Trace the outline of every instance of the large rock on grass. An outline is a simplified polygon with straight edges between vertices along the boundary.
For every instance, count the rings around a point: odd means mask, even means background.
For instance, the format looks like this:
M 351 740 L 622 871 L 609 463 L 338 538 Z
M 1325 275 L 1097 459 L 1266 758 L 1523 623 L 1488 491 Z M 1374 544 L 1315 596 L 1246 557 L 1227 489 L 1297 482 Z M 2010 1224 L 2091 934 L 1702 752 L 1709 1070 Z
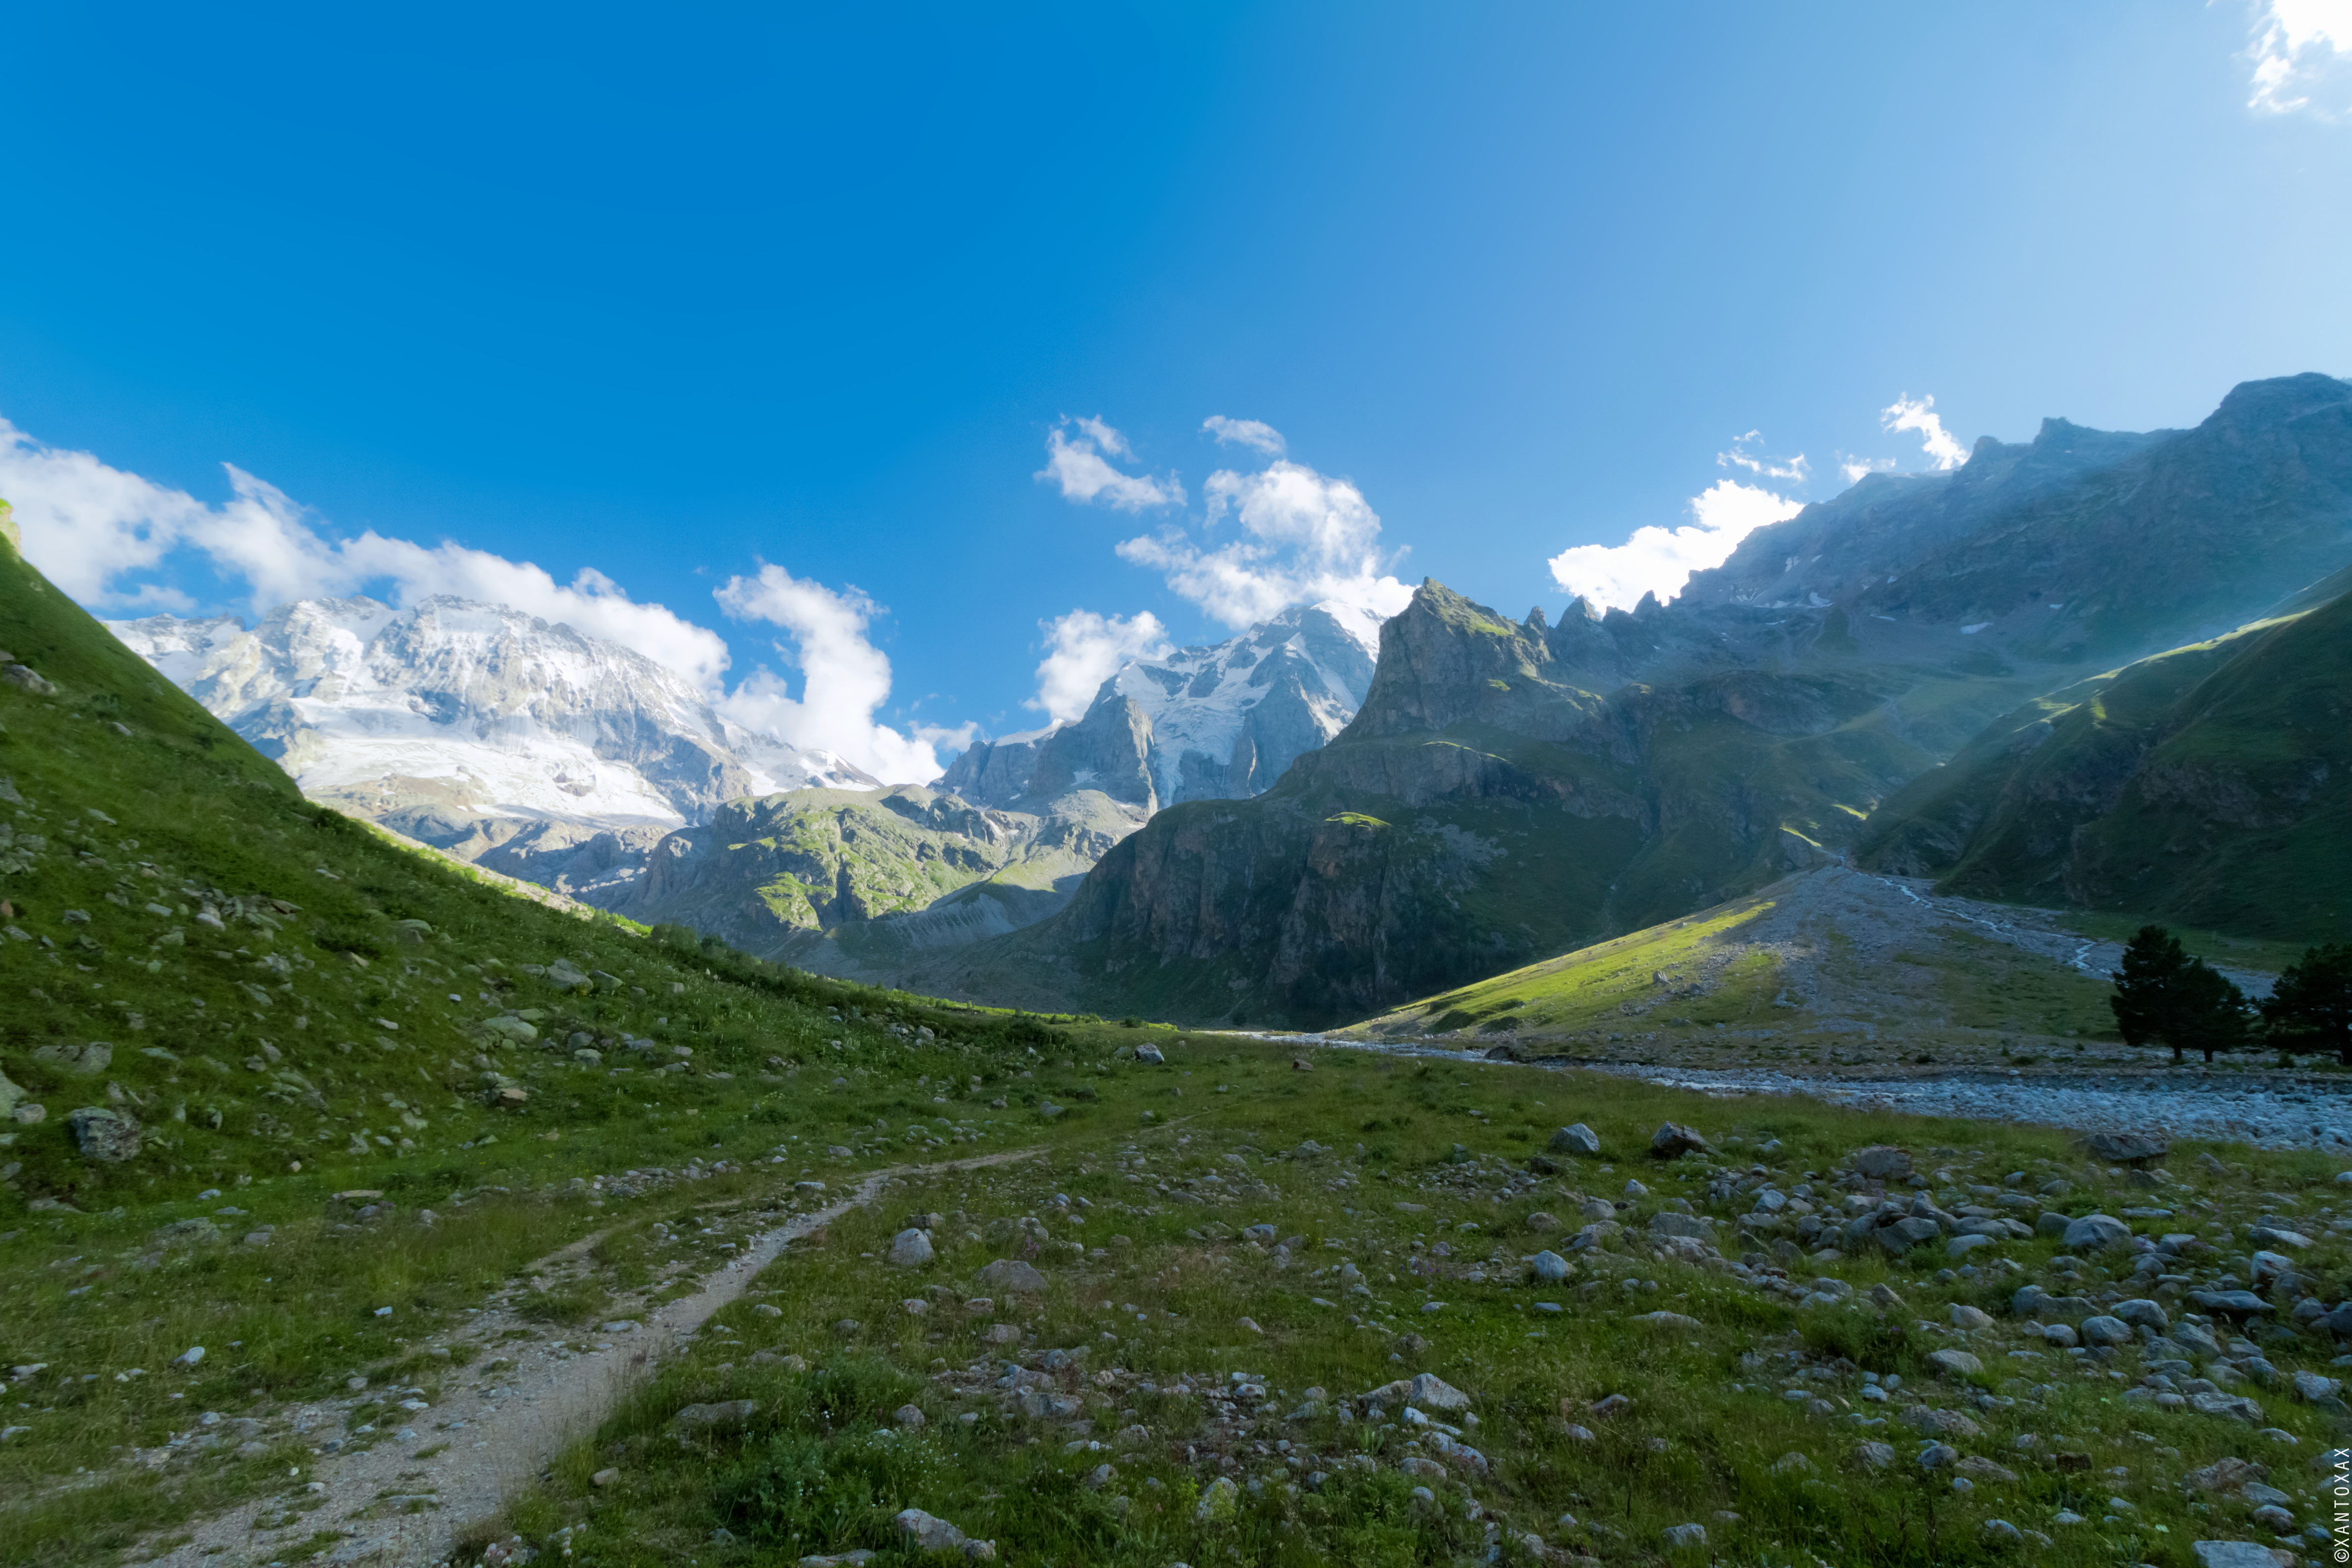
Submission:
M 71 1130 L 79 1150 L 88 1158 L 107 1163 L 122 1163 L 135 1158 L 142 1149 L 142 1131 L 139 1122 L 129 1114 L 103 1108 L 80 1108 L 70 1113 Z

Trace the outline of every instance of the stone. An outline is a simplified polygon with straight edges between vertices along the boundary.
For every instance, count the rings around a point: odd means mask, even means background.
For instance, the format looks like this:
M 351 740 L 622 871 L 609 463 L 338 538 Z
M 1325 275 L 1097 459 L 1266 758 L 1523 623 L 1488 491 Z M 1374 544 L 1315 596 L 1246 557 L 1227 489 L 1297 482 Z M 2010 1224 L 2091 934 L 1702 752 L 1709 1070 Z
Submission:
M 1927 1445 L 1917 1456 L 1916 1463 L 1923 1469 L 1948 1469 L 1959 1459 L 1958 1450 L 1946 1443 L 1937 1442 Z
M 1698 1320 L 1685 1314 L 1666 1310 L 1658 1310 L 1635 1316 L 1632 1321 L 1659 1332 L 1685 1332 L 1699 1331 L 1703 1326 Z
M 2191 1290 L 2189 1300 L 2202 1310 L 2210 1314 L 2242 1320 L 2273 1310 L 2272 1304 L 2251 1291 L 2236 1289 L 2228 1291 Z
M 1589 1126 L 1580 1122 L 1557 1130 L 1546 1146 L 1550 1152 L 1598 1156 L 1601 1152 L 1601 1144 L 1597 1135 Z
M 1537 1253 L 1528 1264 L 1533 1279 L 1542 1283 L 1557 1283 L 1567 1279 L 1570 1272 L 1570 1266 L 1566 1259 L 1556 1253 L 1547 1249 Z
M 2130 1132 L 2102 1131 L 2091 1133 L 2081 1143 L 2093 1157 L 2105 1163 L 2141 1167 L 2162 1161 L 2169 1152 L 2169 1145 L 2166 1140 L 2151 1134 Z
M 1930 1352 L 1926 1358 L 1927 1364 L 1949 1377 L 1971 1377 L 1983 1373 L 1982 1361 L 1971 1352 L 1956 1349 L 1945 1348 Z
M 1849 1163 L 1854 1173 L 1867 1180 L 1885 1182 L 1905 1180 L 1912 1174 L 1912 1163 L 1908 1152 L 1901 1147 L 1883 1144 L 1865 1147 L 1856 1152 Z
M 1905 1413 L 1905 1422 L 1922 1433 L 1937 1437 L 1960 1436 L 1973 1437 L 1981 1436 L 1981 1428 L 1971 1419 L 1957 1412 L 1936 1410 L 1923 1405 L 1912 1407 Z
M 1203 1489 L 1195 1509 L 1196 1522 L 1205 1524 L 1231 1515 L 1238 1506 L 1238 1486 L 1230 1477 L 1219 1477 Z
M 2038 1237 L 2063 1237 L 2072 1222 L 2072 1217 L 2055 1209 L 2040 1213 L 2034 1223 L 2034 1232 Z
M 1961 1458 L 1952 1468 L 1958 1473 L 1980 1482 L 2005 1484 L 2015 1484 L 2019 1478 L 2015 1472 L 1999 1465 L 1990 1459 L 1974 1456 Z
M 1774 1474 L 1804 1474 L 1812 1472 L 1815 1468 L 1809 1457 L 1800 1451 L 1790 1451 L 1773 1462 L 1769 1468 Z
M 1947 1258 L 1957 1260 L 1978 1249 L 1996 1246 L 1996 1237 L 1980 1232 L 1954 1236 L 1946 1242 Z
M 80 1045 L 53 1044 L 36 1048 L 32 1054 L 34 1060 L 76 1076 L 93 1076 L 106 1071 L 110 1065 L 113 1047 L 106 1042 L 89 1042 Z
M 926 1426 L 926 1414 L 918 1406 L 910 1403 L 902 1405 L 894 1412 L 894 1419 L 898 1426 L 908 1430 L 919 1430 Z
M 1164 1065 L 1165 1059 L 1164 1055 L 1157 1046 L 1148 1042 L 1138 1047 L 1135 1051 L 1135 1058 L 1139 1062 L 1149 1065 Z
M 677 1412 L 671 1419 L 671 1426 L 680 1433 L 732 1431 L 740 1429 L 758 1411 L 758 1402 L 747 1400 L 690 1405 Z
M 1891 1445 L 1877 1441 L 1866 1441 L 1858 1445 L 1850 1457 L 1850 1463 L 1855 1468 L 1869 1470 L 1885 1469 L 1894 1464 L 1896 1458 L 1896 1451 Z
M 2188 1406 L 2199 1414 L 2238 1420 L 2255 1426 L 2263 1425 L 2264 1418 L 2262 1407 L 2251 1398 L 2214 1392 L 2191 1394 L 2187 1396 Z
M 1942 1234 L 1940 1226 L 1933 1220 L 1923 1216 L 1905 1215 L 1888 1224 L 1874 1226 L 1868 1236 L 1891 1255 L 1901 1256 L 1918 1245 L 1935 1239 Z
M 2191 1543 L 2195 1568 L 2293 1568 L 2296 1559 L 2292 1552 L 2247 1542 L 2199 1541 Z
M 2258 1226 L 2252 1229 L 2251 1239 L 2263 1247 L 2284 1247 L 2299 1250 L 2308 1248 L 2312 1244 L 2308 1237 L 2301 1233 L 2279 1227 Z
M 2131 1234 L 2129 1226 L 2123 1221 L 2103 1214 L 2095 1214 L 2075 1218 L 2067 1224 L 2062 1235 L 2062 1245 L 2071 1251 L 2095 1251 L 2129 1244 Z
M 1666 1550 L 1677 1552 L 1690 1552 L 1703 1550 L 1707 1542 L 1706 1531 L 1702 1524 L 1692 1522 L 1668 1527 L 1662 1534 Z
M 2258 1482 L 2266 1479 L 2269 1473 L 2267 1467 L 2235 1457 L 2225 1457 L 2201 1468 L 2189 1471 L 2182 1478 L 2184 1485 L 2197 1490 L 2217 1492 L 2233 1490 L 2250 1481 Z
M 1985 1521 L 1980 1529 L 1980 1532 L 1987 1540 L 2002 1544 L 2011 1544 L 2022 1542 L 2022 1533 L 2012 1522 L 1998 1518 L 1991 1518 Z
M 2342 1382 L 2313 1372 L 2298 1370 L 2293 1376 L 2294 1390 L 2298 1398 L 2312 1403 L 2339 1399 L 2343 1387 Z
M 975 1276 L 975 1282 L 993 1291 L 1021 1293 L 1042 1292 L 1046 1287 L 1046 1280 L 1041 1272 L 1023 1260 L 999 1258 L 983 1267 Z
M 1651 1216 L 1647 1228 L 1653 1237 L 1683 1237 L 1712 1242 L 1715 1237 L 1715 1222 L 1707 1216 L 1663 1212 Z
M 993 1542 L 972 1540 L 951 1523 L 918 1509 L 908 1508 L 895 1515 L 892 1522 L 908 1546 L 921 1552 L 960 1554 L 969 1561 L 994 1561 L 998 1555 Z
M 2136 1328 L 2146 1327 L 2160 1335 L 2169 1328 L 2169 1317 L 2158 1303 L 2147 1299 L 2134 1299 L 2118 1303 L 2110 1310 L 2112 1316 Z
M 127 1113 L 106 1109 L 87 1107 L 72 1110 L 69 1119 L 76 1145 L 87 1158 L 108 1163 L 123 1163 L 137 1157 L 142 1146 L 142 1131 L 139 1122 Z
M 1712 1153 L 1712 1148 L 1702 1136 L 1693 1129 L 1668 1121 L 1661 1124 L 1651 1139 L 1651 1151 L 1654 1156 L 1664 1159 L 1675 1159 L 1690 1153 Z
M 620 1480 L 622 1472 L 617 1468 L 608 1468 L 595 1472 L 591 1478 L 592 1485 L 600 1488 L 609 1487 Z
M 1993 1320 L 1990 1315 L 1973 1306 L 1956 1302 L 1949 1310 L 1950 1321 L 1955 1328 L 1969 1331 L 1981 1330 L 1993 1326 Z
M 2084 1318 L 2078 1330 L 2083 1343 L 2095 1346 L 2110 1346 L 2129 1344 L 2135 1337 L 2132 1328 L 2118 1318 L 2105 1313 Z
M 1415 1375 L 1409 1386 L 1409 1402 L 1418 1408 L 1448 1412 L 1467 1410 L 1472 1401 L 1466 1394 L 1433 1374 L 1424 1373 Z
M 893 1266 L 911 1268 L 925 1266 L 933 1261 L 934 1250 L 930 1237 L 924 1229 L 910 1226 L 899 1232 L 893 1237 L 888 1253 L 888 1260 Z

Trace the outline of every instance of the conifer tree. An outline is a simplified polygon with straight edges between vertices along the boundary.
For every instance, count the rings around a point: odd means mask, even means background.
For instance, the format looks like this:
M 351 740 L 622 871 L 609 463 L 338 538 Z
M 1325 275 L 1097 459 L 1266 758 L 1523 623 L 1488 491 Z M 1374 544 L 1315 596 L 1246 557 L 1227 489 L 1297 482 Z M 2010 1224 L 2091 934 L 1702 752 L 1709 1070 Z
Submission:
M 2307 949 L 2300 962 L 2284 969 L 2270 995 L 2260 1007 L 2267 1030 L 2285 1047 L 2335 1051 L 2344 1065 L 2352 1066 L 2352 942 Z

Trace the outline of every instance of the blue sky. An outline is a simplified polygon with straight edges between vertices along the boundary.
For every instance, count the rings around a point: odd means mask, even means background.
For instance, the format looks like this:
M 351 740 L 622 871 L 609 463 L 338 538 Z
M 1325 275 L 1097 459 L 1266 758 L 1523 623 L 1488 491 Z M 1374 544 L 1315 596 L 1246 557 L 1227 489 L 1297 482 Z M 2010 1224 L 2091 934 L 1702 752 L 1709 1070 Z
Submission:
M 1851 465 L 1929 466 L 1935 427 L 1889 430 L 1887 410 L 1927 399 L 1950 438 L 2028 438 L 2045 414 L 2130 429 L 2194 423 L 2240 379 L 2352 366 L 2352 5 L 2342 0 L 2051 6 L 1134 6 L 624 10 L 37 8 L 10 25 L 9 216 L 0 258 L 0 491 L 17 503 L 30 555 L 102 612 L 253 610 L 299 592 L 493 594 L 636 643 L 787 735 L 914 778 L 965 736 L 1034 727 L 1041 680 L 1065 693 L 1122 649 L 1211 638 L 1252 607 L 1328 592 L 1384 605 L 1425 574 L 1513 613 L 1569 599 L 1550 561 L 1648 529 L 1738 526 L 1843 488 Z M 1678 558 L 1675 539 L 1568 559 L 1570 580 L 1635 588 Z

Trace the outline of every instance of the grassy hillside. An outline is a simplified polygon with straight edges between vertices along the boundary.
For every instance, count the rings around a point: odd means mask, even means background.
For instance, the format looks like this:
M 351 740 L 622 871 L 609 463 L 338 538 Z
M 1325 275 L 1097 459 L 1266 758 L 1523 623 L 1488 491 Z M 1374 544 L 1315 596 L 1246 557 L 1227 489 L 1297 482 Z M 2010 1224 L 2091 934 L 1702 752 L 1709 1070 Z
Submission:
M 2044 697 L 2005 716 L 1950 763 L 1895 795 L 1875 817 L 1859 853 L 1863 863 L 1906 874 L 1938 876 L 1942 888 L 1973 896 L 2126 912 L 2278 942 L 2340 941 L 2352 931 L 2352 595 L 2143 661 Z
M 1513 1046 L 1527 1051 L 1705 1064 L 1924 1059 L 1944 1064 L 2033 1055 L 2074 1055 L 2116 1038 L 2105 978 L 2075 967 L 2072 952 L 2082 945 L 2053 920 L 2020 933 L 2013 910 L 1997 932 L 1969 905 L 1927 902 L 1891 880 L 1829 866 L 1782 879 L 1755 894 L 1392 1010 L 1345 1031 L 1369 1038 L 1444 1039 L 1469 1047 Z

